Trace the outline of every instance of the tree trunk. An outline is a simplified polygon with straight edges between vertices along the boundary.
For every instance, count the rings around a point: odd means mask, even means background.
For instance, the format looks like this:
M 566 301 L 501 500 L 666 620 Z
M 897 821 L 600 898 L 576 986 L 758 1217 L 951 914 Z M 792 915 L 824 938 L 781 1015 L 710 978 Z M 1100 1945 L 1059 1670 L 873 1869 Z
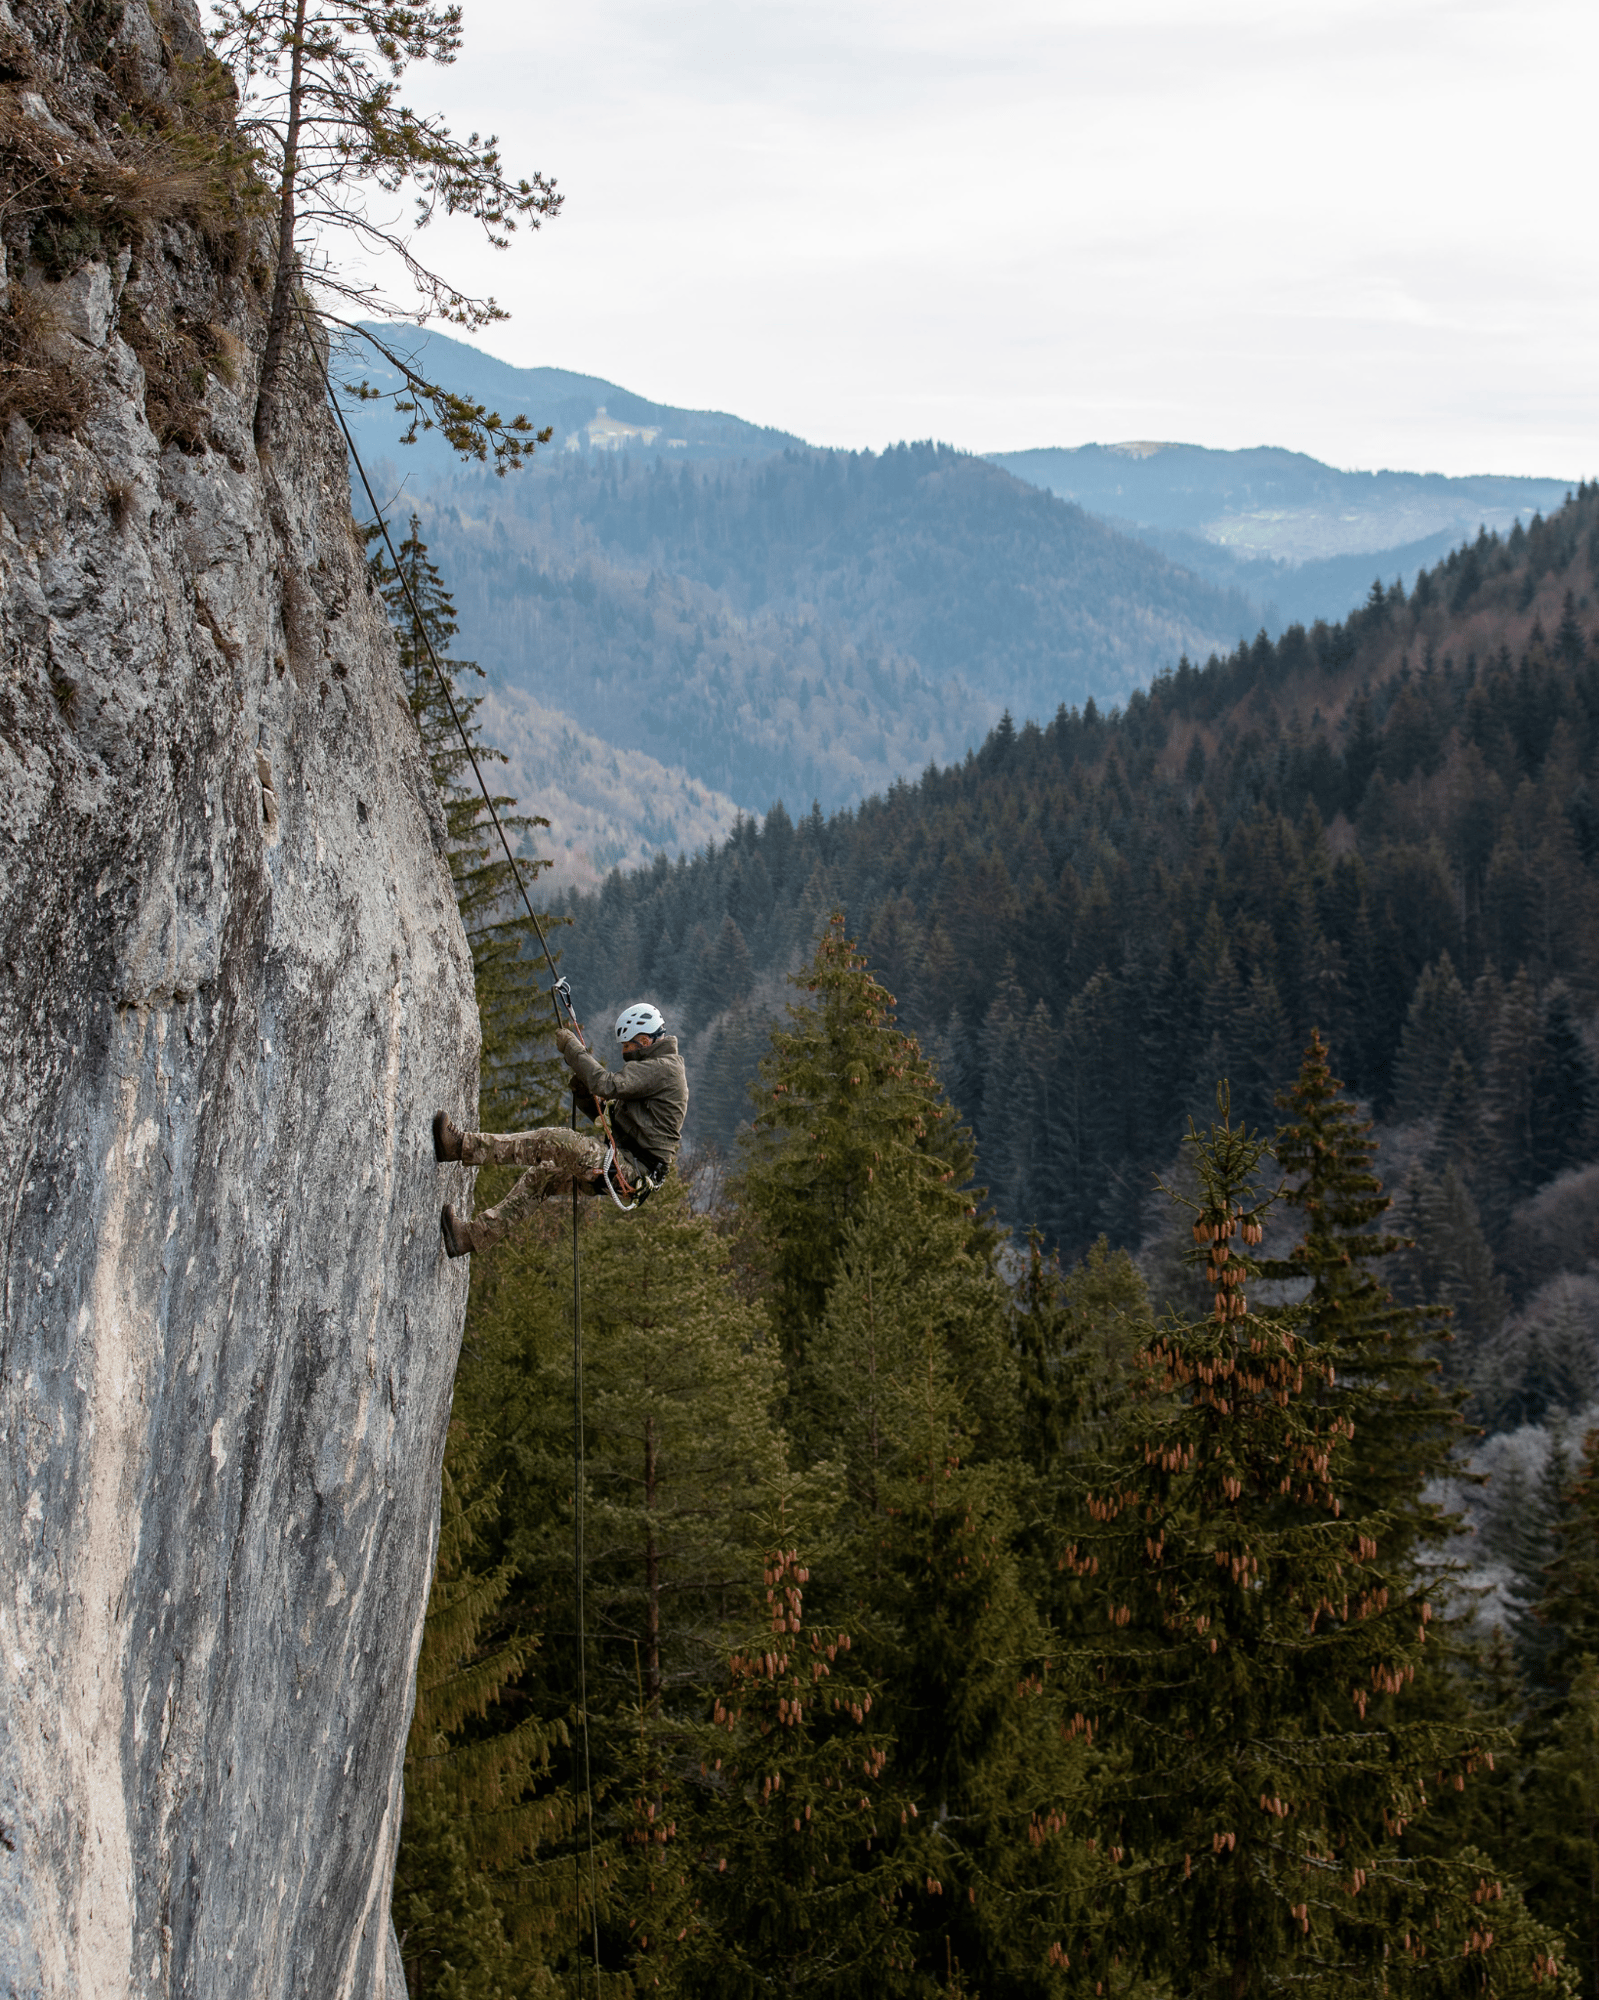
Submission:
M 296 222 L 296 189 L 303 86 L 303 64 L 307 0 L 296 0 L 287 121 L 281 174 L 277 263 L 253 428 L 258 451 L 269 441 L 275 418 L 296 274 L 295 226 Z

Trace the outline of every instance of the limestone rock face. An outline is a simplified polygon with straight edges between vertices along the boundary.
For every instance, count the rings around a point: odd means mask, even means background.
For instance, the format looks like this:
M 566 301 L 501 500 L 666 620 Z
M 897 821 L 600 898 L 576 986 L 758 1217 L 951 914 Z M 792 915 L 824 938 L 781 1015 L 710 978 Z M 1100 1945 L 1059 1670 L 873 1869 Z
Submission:
M 262 298 L 217 268 L 198 229 L 172 218 L 68 272 L 33 271 L 9 242 L 9 283 L 37 286 L 46 336 L 88 405 L 68 435 L 13 420 L 0 448 L 0 1662 L 0 1995 L 105 2000 L 131 1995 L 379 2000 L 403 1991 L 388 1913 L 403 1752 L 437 1520 L 439 1469 L 465 1298 L 465 1270 L 441 1258 L 437 1212 L 465 1178 L 431 1161 L 431 1112 L 476 1105 L 477 1035 L 470 964 L 442 854 L 444 827 L 350 517 L 343 451 L 304 353 L 280 439 L 260 460 L 250 438 Z M 83 76 L 67 15 L 0 3 L 7 62 L 33 62 L 29 86 L 57 150 L 105 148 L 116 93 Z M 166 328 L 197 324 L 213 354 L 180 443 L 154 431 L 145 363 Z M 122 20 L 124 71 L 198 44 L 197 17 L 130 3 Z

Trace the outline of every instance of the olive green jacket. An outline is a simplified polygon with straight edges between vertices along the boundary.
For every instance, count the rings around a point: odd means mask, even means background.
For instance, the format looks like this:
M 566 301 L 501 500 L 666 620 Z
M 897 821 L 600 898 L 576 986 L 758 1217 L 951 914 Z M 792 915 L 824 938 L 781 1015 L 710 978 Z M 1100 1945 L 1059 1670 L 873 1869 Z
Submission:
M 674 1166 L 688 1107 L 689 1095 L 686 1072 L 675 1037 L 661 1037 L 644 1054 L 625 1056 L 621 1072 L 609 1071 L 590 1050 L 578 1049 L 566 1056 L 570 1068 L 592 1096 L 610 1106 L 613 1135 L 635 1173 L 654 1161 Z

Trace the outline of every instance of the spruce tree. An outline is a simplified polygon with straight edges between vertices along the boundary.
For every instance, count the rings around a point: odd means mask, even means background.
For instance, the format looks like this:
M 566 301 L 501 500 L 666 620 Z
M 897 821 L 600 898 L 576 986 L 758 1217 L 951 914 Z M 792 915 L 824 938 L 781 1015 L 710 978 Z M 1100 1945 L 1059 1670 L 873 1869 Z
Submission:
M 542 1047 L 553 1023 L 542 1000 L 533 960 L 537 935 L 515 887 L 515 872 L 500 846 L 473 765 L 488 779 L 493 767 L 509 760 L 484 740 L 477 718 L 484 697 L 463 691 L 461 676 L 484 676 L 478 663 L 451 658 L 450 643 L 459 631 L 452 596 L 431 559 L 414 512 L 393 566 L 374 523 L 365 532 L 373 548 L 367 566 L 395 631 L 402 679 L 442 801 L 448 838 L 448 861 L 472 956 L 482 1035 L 480 1122 L 489 1127 L 530 1126 L 548 1113 L 558 1093 L 556 1067 Z M 549 862 L 527 852 L 526 835 L 549 821 L 515 811 L 515 798 L 491 792 L 494 807 L 517 856 L 522 879 L 529 887 Z
M 824 1603 L 843 1604 L 866 1664 L 881 1681 L 897 1774 L 927 1819 L 926 1882 L 906 1906 L 911 1963 L 924 1975 L 991 1994 L 1033 1990 L 1064 1927 L 1073 1878 L 1036 1850 L 1029 1831 L 1061 1807 L 1074 1754 L 1061 1742 L 1050 1638 L 1029 1592 L 1022 1551 L 1027 1482 L 1022 1466 L 975 1455 L 979 1426 L 957 1357 L 969 1341 L 950 1336 L 977 1306 L 967 1275 L 932 1253 L 892 1180 L 879 1185 L 848 1228 L 821 1323 L 810 1338 L 807 1380 L 820 1436 L 843 1461 L 851 1503 Z
M 950 1253 L 981 1268 L 990 1265 L 998 1238 L 967 1185 L 976 1165 L 971 1136 L 944 1100 L 939 1079 L 913 1037 L 895 1025 L 891 996 L 872 976 L 835 911 L 817 945 L 813 961 L 792 982 L 813 999 L 787 1009 L 789 1027 L 774 1029 L 757 1087 L 753 1134 L 737 1193 L 758 1225 L 766 1301 L 786 1359 L 801 1361 L 809 1330 L 820 1320 L 845 1231 L 879 1178 L 896 1173 L 911 1202 L 951 1231 Z
M 1537 1616 L 1553 1637 L 1543 1667 L 1547 1685 L 1563 1694 L 1571 1687 L 1585 1656 L 1599 1657 L 1599 1428 L 1587 1432 L 1576 1473 L 1566 1493 L 1554 1531 L 1554 1552 L 1548 1567 L 1546 1586 Z
M 1497 1494 L 1488 1549 L 1509 1568 L 1507 1634 L 1523 1689 L 1535 1713 L 1548 1711 L 1556 1684 L 1552 1663 L 1565 1644 L 1563 1630 L 1546 1604 L 1551 1588 L 1551 1568 L 1561 1547 L 1561 1531 L 1571 1498 L 1572 1466 L 1565 1439 L 1557 1429 L 1548 1439 L 1548 1449 L 1535 1479 L 1528 1481 L 1515 1466 L 1506 1471 L 1506 1490 Z
M 1428 1822 L 1428 1848 L 1448 1854 L 1468 1846 L 1488 1853 L 1519 1882 L 1525 1882 L 1522 1792 L 1526 1763 L 1520 1732 L 1525 1706 L 1525 1692 L 1511 1644 L 1503 1627 L 1495 1623 L 1482 1645 L 1459 1654 L 1450 1664 L 1457 1704 L 1467 1705 L 1485 1731 L 1507 1746 L 1495 1750 L 1490 1761 L 1459 1793 L 1447 1788 L 1435 1798 L 1435 1810 Z
M 605 1849 L 607 1959 L 616 1963 L 619 1971 L 600 1974 L 600 1991 L 614 1980 L 619 1991 L 692 1992 L 681 1977 L 704 1946 L 703 1814 L 696 1812 L 697 1797 L 663 1766 L 659 1716 L 649 1709 L 640 1665 L 636 1700 L 625 1720 L 632 1726 L 628 1750 L 619 1759 L 608 1814 L 612 1835 Z
M 1445 1372 L 1456 1382 L 1472 1380 L 1492 1349 L 1508 1312 L 1508 1298 L 1483 1229 L 1479 1210 L 1462 1175 L 1450 1163 L 1436 1179 L 1414 1170 L 1402 1187 L 1396 1211 L 1406 1236 L 1414 1246 L 1398 1257 L 1395 1290 L 1407 1303 L 1448 1309 L 1454 1329 L 1442 1345 Z
M 808 1455 L 838 1464 L 847 1496 L 821 1574 L 821 1610 L 853 1631 L 866 1669 L 880 1682 L 898 1782 L 920 1803 L 931 1847 L 919 1890 L 905 1905 L 909 1960 L 918 1977 L 994 1994 L 1038 1990 L 1063 1929 L 1072 1879 L 1029 1836 L 1063 1801 L 1072 1749 L 1061 1741 L 1048 1635 L 1027 1589 L 1021 1552 L 1028 1475 L 1009 1455 L 1016 1432 L 1016 1365 L 1007 1337 L 1008 1299 L 995 1267 L 996 1242 L 953 1181 L 971 1157 L 958 1127 L 933 1148 L 939 1081 L 887 1012 L 886 996 L 834 925 L 810 973 L 824 1002 L 775 1039 L 763 1079 L 773 1105 L 800 1112 L 752 1146 L 744 1182 L 760 1209 L 772 1290 L 791 1315 L 790 1411 Z M 788 1192 L 825 1188 L 828 1210 Z
M 1457 1047 L 1450 1056 L 1447 1072 L 1436 1102 L 1436 1137 L 1433 1156 L 1440 1169 L 1451 1165 L 1467 1175 L 1477 1168 L 1483 1148 L 1479 1087 L 1475 1072 L 1463 1051 Z
M 581 1216 L 584 1351 L 585 1513 L 584 1557 L 588 1755 L 594 1802 L 601 1958 L 609 1977 L 637 1959 L 641 1902 L 657 1910 L 687 1894 L 682 1857 L 696 1841 L 698 1718 L 731 1636 L 742 1628 L 748 1576 L 758 1572 L 780 1499 L 799 1530 L 828 1511 L 828 1478 L 794 1478 L 775 1412 L 780 1373 L 760 1308 L 739 1297 L 715 1220 L 694 1211 L 685 1185 L 674 1179 L 626 1221 L 593 1204 Z M 466 1338 L 501 1357 L 492 1386 L 503 1445 L 502 1549 L 517 1571 L 510 1609 L 525 1627 L 545 1633 L 537 1679 L 524 1692 L 546 1717 L 575 1726 L 579 1689 L 573 1581 L 573 1441 L 570 1217 L 553 1211 L 484 1258 Z M 586 1826 L 562 1849 L 569 1878 L 587 1879 Z M 575 1925 L 554 1959 L 559 1970 L 577 1932 Z
M 1532 1094 L 1531 1119 L 1537 1180 L 1544 1181 L 1589 1157 L 1599 1105 L 1599 1068 L 1588 1048 L 1571 991 L 1563 980 L 1556 980 L 1545 993 L 1542 1004 L 1542 1046 Z
M 1569 1691 L 1537 1756 L 1523 1799 L 1524 1830 L 1522 1849 L 1526 1896 L 1545 1921 L 1562 1927 L 1575 1946 L 1574 1965 L 1588 2000 L 1599 1993 L 1599 1660 L 1589 1651 L 1575 1662 Z
M 1533 1119 L 1544 1052 L 1540 1011 L 1530 976 L 1522 966 L 1504 991 L 1489 1050 L 1484 1097 L 1484 1120 L 1493 1140 L 1488 1206 L 1493 1221 L 1501 1221 L 1511 1204 L 1537 1183 L 1540 1173 Z
M 442 1482 L 440 1540 L 416 1673 L 416 1697 L 405 1760 L 405 1812 L 396 1867 L 393 1908 L 411 2000 L 508 2000 L 527 1992 L 525 1948 L 532 1931 L 549 1928 L 553 1916 L 528 1864 L 570 1821 L 569 1797 L 532 1795 L 565 1731 L 523 1711 L 512 1685 L 526 1673 L 537 1646 L 530 1634 L 495 1636 L 514 1571 L 489 1550 L 500 1495 L 485 1473 L 486 1443 L 458 1420 L 449 1428 Z
M 898 1785 L 880 1686 L 862 1668 L 849 1631 L 804 1610 L 810 1571 L 793 1547 L 769 1550 L 763 1572 L 766 1605 L 731 1645 L 701 1743 L 700 1774 L 707 1798 L 695 1831 L 703 1882 L 685 1937 L 665 1940 L 680 1991 L 709 2000 L 750 2000 L 774 1990 L 846 2000 L 911 1991 L 912 1946 L 901 1909 L 922 1849 L 916 1804 Z
M 1447 951 L 1419 977 L 1407 1014 L 1395 1067 L 1396 1117 L 1409 1121 L 1436 1115 L 1456 1054 L 1472 1046 L 1473 1038 L 1468 999 Z
M 1463 1392 L 1445 1393 L 1438 1363 L 1428 1350 L 1447 1312 L 1422 1304 L 1400 1305 L 1378 1271 L 1413 1244 L 1407 1238 L 1377 1229 L 1393 1205 L 1373 1167 L 1377 1148 L 1354 1104 L 1344 1097 L 1319 1033 L 1313 1031 L 1295 1086 L 1276 1100 L 1292 1119 L 1278 1129 L 1273 1152 L 1285 1177 L 1281 1203 L 1302 1218 L 1302 1233 L 1285 1258 L 1259 1260 L 1260 1275 L 1267 1280 L 1311 1282 L 1298 1325 L 1319 1360 L 1335 1370 L 1336 1400 L 1354 1429 L 1343 1457 L 1340 1491 L 1345 1507 L 1360 1515 L 1385 1513 L 1392 1522 L 1383 1539 L 1386 1557 L 1407 1559 L 1444 1544 L 1453 1526 L 1426 1489 L 1444 1474 L 1461 1433 Z
M 1480 1730 L 1418 1714 L 1409 1693 L 1426 1653 L 1431 1584 L 1407 1553 L 1415 1538 L 1402 1508 L 1363 1512 L 1344 1505 L 1344 1479 L 1364 1390 L 1341 1402 L 1336 1363 L 1305 1334 L 1298 1313 L 1251 1313 L 1247 1299 L 1273 1194 L 1262 1184 L 1266 1142 L 1232 1127 L 1224 1105 L 1219 1122 L 1190 1140 L 1199 1183 L 1192 1233 L 1215 1300 L 1205 1320 L 1170 1316 L 1156 1326 L 1140 1358 L 1141 1393 L 1109 1448 L 1083 1465 L 1079 1524 L 1061 1559 L 1078 1582 L 1077 1725 L 1102 1737 L 1106 1757 L 1070 1828 L 1092 1835 L 1099 1874 L 1088 1948 L 1102 1979 L 1117 1951 L 1189 1994 L 1243 1999 L 1287 1986 L 1330 1993 L 1384 1981 L 1427 1984 L 1463 1960 L 1489 1990 L 1513 1991 L 1547 1968 L 1552 1942 L 1513 1905 L 1474 1852 L 1441 1859 L 1407 1852 L 1406 1834 L 1441 1785 L 1466 1782 L 1493 1748 Z M 1491 1926 L 1481 1915 L 1479 1895 L 1496 1904 Z
M 1056 1258 L 1045 1255 L 1038 1232 L 1028 1236 L 1028 1260 L 1012 1296 L 1012 1337 L 1020 1369 L 1022 1408 L 1021 1450 L 1026 1461 L 1047 1487 L 1068 1470 L 1072 1457 L 1099 1444 L 1118 1411 L 1133 1374 L 1133 1357 L 1143 1344 L 1149 1313 L 1147 1288 L 1129 1254 L 1100 1237 L 1081 1261 L 1063 1273 Z
M 589 1601 L 599 1672 L 615 1679 L 623 1706 L 635 1678 L 633 1646 L 638 1644 L 646 1714 L 657 1719 L 683 1713 L 710 1676 L 721 1644 L 725 1600 L 760 1557 L 774 1495 L 790 1490 L 787 1443 L 774 1418 L 780 1392 L 779 1368 L 760 1310 L 735 1296 L 724 1243 L 709 1217 L 695 1213 L 685 1184 L 674 1177 L 625 1226 L 606 1219 L 585 1233 L 585 1363 L 588 1500 Z M 559 1536 L 544 1560 L 565 1561 Z M 518 1545 L 533 1560 L 533 1540 L 524 1534 Z

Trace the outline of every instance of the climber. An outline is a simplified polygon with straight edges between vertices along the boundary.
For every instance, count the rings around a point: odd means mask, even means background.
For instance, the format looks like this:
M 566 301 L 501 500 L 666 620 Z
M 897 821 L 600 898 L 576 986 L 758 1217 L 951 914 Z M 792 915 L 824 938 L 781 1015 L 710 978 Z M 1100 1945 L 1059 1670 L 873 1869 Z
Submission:
M 660 1185 L 675 1162 L 688 1104 L 687 1078 L 675 1037 L 665 1035 L 663 1018 L 656 1006 L 644 1001 L 624 1008 L 614 1025 L 625 1067 L 619 1072 L 609 1071 L 571 1027 L 558 1030 L 556 1045 L 575 1078 L 571 1091 L 578 1108 L 592 1118 L 608 1107 L 618 1163 L 629 1189 L 649 1191 Z M 440 1217 L 447 1254 L 453 1258 L 493 1245 L 540 1200 L 577 1189 L 594 1196 L 605 1192 L 606 1145 L 600 1135 L 556 1127 L 511 1134 L 463 1133 L 442 1110 L 433 1121 L 435 1160 L 469 1165 L 514 1164 L 528 1168 L 502 1202 L 467 1222 L 446 1204 Z

